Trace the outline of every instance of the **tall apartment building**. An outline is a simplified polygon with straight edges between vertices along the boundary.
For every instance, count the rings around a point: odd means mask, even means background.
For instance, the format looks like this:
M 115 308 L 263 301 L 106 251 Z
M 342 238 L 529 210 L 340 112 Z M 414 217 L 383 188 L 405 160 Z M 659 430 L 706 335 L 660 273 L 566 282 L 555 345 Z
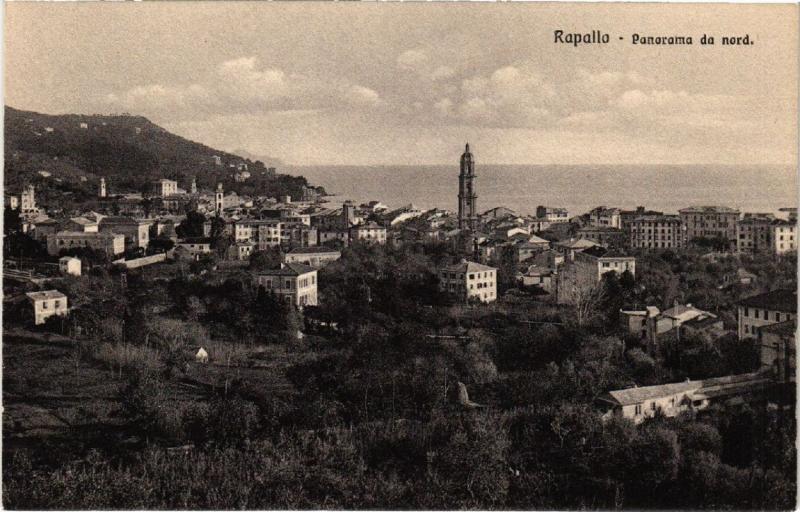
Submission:
M 695 206 L 679 210 L 680 217 L 686 231 L 686 240 L 690 242 L 697 238 L 720 238 L 726 240 L 735 248 L 737 233 L 737 222 L 740 216 L 740 210 L 721 206 Z
M 775 220 L 771 225 L 772 253 L 778 255 L 782 255 L 797 250 L 797 236 L 798 230 L 796 221 Z
M 630 233 L 630 247 L 634 248 L 654 250 L 661 249 L 678 249 L 683 247 L 685 242 L 683 227 L 680 217 L 673 215 L 644 215 L 630 221 L 629 229 Z
M 775 219 L 772 214 L 750 214 L 746 213 L 743 218 L 737 221 L 736 226 L 736 234 L 737 252 L 742 253 L 756 253 L 771 252 L 773 246 L 772 241 L 772 223 Z

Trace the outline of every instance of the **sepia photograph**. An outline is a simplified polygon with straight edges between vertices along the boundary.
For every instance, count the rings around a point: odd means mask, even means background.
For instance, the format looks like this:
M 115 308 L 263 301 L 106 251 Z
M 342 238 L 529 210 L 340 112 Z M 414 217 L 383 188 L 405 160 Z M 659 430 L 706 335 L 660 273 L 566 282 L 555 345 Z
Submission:
M 507 2 L 7 2 L 3 5 L 2 509 L 28 510 L 794 510 L 797 506 L 796 369 L 798 250 L 798 4 Z

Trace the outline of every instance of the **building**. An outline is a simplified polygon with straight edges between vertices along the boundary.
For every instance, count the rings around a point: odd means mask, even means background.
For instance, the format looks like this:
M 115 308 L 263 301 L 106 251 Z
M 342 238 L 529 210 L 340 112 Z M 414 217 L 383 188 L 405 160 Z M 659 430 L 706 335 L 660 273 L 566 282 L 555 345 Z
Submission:
M 765 326 L 796 319 L 797 309 L 797 292 L 793 289 L 779 289 L 742 299 L 738 304 L 738 336 L 740 340 L 747 338 L 757 338 L 759 329 Z
M 206 237 L 191 237 L 178 241 L 175 247 L 175 254 L 176 258 L 184 258 L 198 261 L 203 255 L 211 253 L 211 239 Z
M 104 252 L 109 259 L 111 259 L 125 252 L 125 235 L 105 232 L 94 233 L 92 232 L 80 232 L 60 231 L 52 235 L 47 236 L 47 246 L 48 254 L 53 255 L 59 255 L 60 251 L 65 250 L 85 248 L 97 250 Z
M 101 219 L 99 225 L 99 231 L 104 232 L 115 233 L 124 235 L 125 245 L 126 249 L 139 248 L 146 248 L 149 243 L 149 234 L 151 221 L 143 219 L 134 219 L 129 217 L 119 216 L 106 216 Z
M 458 227 L 463 230 L 468 229 L 475 231 L 478 227 L 477 196 L 475 189 L 474 182 L 476 176 L 474 170 L 475 162 L 467 142 L 464 152 L 461 157 L 460 166 L 458 202 L 459 203 L 458 214 Z
M 25 294 L 32 306 L 34 317 L 34 324 L 39 325 L 45 323 L 48 318 L 55 315 L 63 316 L 69 312 L 67 296 L 57 290 L 48 290 L 46 291 L 29 292 Z
M 179 193 L 178 191 L 177 181 L 168 179 L 162 179 L 151 182 L 151 194 L 156 196 L 165 197 Z
M 48 236 L 53 235 L 60 231 L 62 231 L 61 222 L 50 218 L 44 218 L 46 219 L 37 220 L 33 225 L 32 236 L 38 241 L 45 244 Z
M 336 250 L 325 247 L 298 247 L 290 250 L 284 256 L 284 263 L 300 263 L 315 268 L 321 268 L 333 261 L 338 260 L 341 256 L 341 252 Z
M 232 244 L 228 249 L 227 257 L 232 260 L 243 261 L 249 260 L 250 256 L 254 252 L 255 244 L 249 241 L 240 241 Z
M 630 247 L 643 250 L 678 249 L 683 248 L 685 244 L 685 235 L 680 217 L 673 215 L 647 215 L 634 218 L 629 224 Z
M 735 247 L 736 241 L 736 227 L 740 214 L 739 210 L 720 206 L 695 206 L 679 210 L 680 218 L 685 230 L 686 240 L 690 242 L 698 238 L 718 238 L 728 241 L 731 246 Z
M 218 183 L 215 193 L 215 205 L 214 210 L 217 215 L 221 215 L 224 209 L 224 193 L 222 183 Z
M 256 284 L 279 297 L 280 299 L 300 307 L 311 305 L 318 305 L 317 286 L 317 270 L 306 265 L 295 263 L 281 263 L 279 268 L 260 272 L 256 277 Z
M 472 299 L 477 299 L 486 303 L 495 301 L 497 297 L 497 270 L 492 267 L 461 259 L 459 263 L 442 268 L 439 272 L 439 284 L 440 290 L 455 297 L 462 302 L 466 302 Z
M 381 226 L 374 222 L 370 222 L 368 223 L 354 226 L 350 228 L 350 240 L 357 240 L 369 243 L 385 244 L 387 239 L 387 231 L 385 227 Z
M 59 269 L 61 273 L 70 275 L 79 276 L 81 275 L 81 260 L 78 258 L 69 256 L 65 256 L 59 259 Z
M 20 213 L 27 216 L 31 215 L 35 215 L 39 213 L 39 210 L 36 205 L 35 194 L 35 189 L 33 185 L 26 185 L 20 195 L 20 199 L 19 203 L 20 209 Z
M 579 229 L 577 233 L 579 238 L 588 240 L 607 247 L 621 247 L 626 246 L 628 241 L 625 232 L 618 228 L 608 227 L 585 226 Z
M 101 177 L 99 187 L 98 193 L 98 197 L 103 198 L 107 197 L 107 192 L 105 178 Z
M 348 230 L 338 229 L 320 229 L 318 232 L 318 245 L 328 245 L 329 242 L 334 242 L 344 247 L 348 246 L 350 241 L 350 233 Z
M 749 373 L 702 380 L 687 380 L 683 382 L 631 388 L 612 391 L 598 398 L 598 403 L 604 410 L 603 418 L 608 419 L 613 416 L 620 416 L 631 420 L 637 424 L 660 413 L 667 417 L 675 417 L 682 413 L 696 413 L 718 403 L 740 403 L 761 398 L 769 383 L 769 379 L 758 373 Z
M 564 256 L 564 260 L 569 262 L 574 261 L 576 254 L 590 248 L 600 246 L 597 243 L 586 239 L 572 239 L 561 241 L 554 244 L 555 249 Z
M 525 286 L 537 286 L 549 293 L 552 289 L 552 284 L 554 275 L 554 271 L 547 267 L 540 267 L 536 265 L 530 265 L 525 271 L 517 276 L 517 280 Z
M 597 227 L 622 229 L 621 216 L 621 210 L 618 208 L 611 208 L 604 206 L 599 206 L 589 212 L 589 221 L 590 225 Z
M 576 303 L 577 299 L 589 291 L 595 289 L 597 284 L 601 280 L 603 275 L 609 272 L 615 272 L 620 275 L 627 271 L 635 277 L 635 258 L 616 251 L 607 249 L 601 246 L 595 246 L 576 253 L 572 262 L 567 263 L 559 274 L 557 293 L 557 299 L 559 304 L 571 304 Z
M 198 193 L 196 177 L 193 177 L 190 186 L 190 194 L 195 195 Z
M 772 253 L 779 256 L 797 250 L 797 225 L 796 221 L 786 221 L 778 219 L 771 224 Z
M 657 307 L 649 306 L 642 310 L 620 310 L 620 320 L 623 330 L 646 341 L 651 352 L 655 353 L 657 349 L 659 336 L 669 333 L 672 333 L 679 337 L 682 332 L 691 331 L 696 332 L 700 331 L 709 333 L 716 337 L 724 335 L 724 328 L 722 320 L 712 313 L 696 308 L 691 304 L 681 305 L 676 302 L 674 306 L 662 312 Z
M 796 320 L 792 319 L 760 328 L 758 334 L 761 370 L 770 372 L 777 382 L 796 382 L 796 341 L 797 325 Z
M 565 208 L 541 206 L 541 205 L 536 208 L 536 217 L 539 219 L 543 219 L 550 223 L 560 223 L 569 222 L 568 210 Z
M 736 243 L 737 252 L 742 253 L 771 253 L 774 246 L 772 242 L 772 224 L 775 219 L 773 214 L 745 214 L 744 217 L 736 222 Z
M 99 232 L 99 222 L 96 220 L 83 217 L 73 217 L 62 224 L 62 230 L 66 231 L 91 232 Z

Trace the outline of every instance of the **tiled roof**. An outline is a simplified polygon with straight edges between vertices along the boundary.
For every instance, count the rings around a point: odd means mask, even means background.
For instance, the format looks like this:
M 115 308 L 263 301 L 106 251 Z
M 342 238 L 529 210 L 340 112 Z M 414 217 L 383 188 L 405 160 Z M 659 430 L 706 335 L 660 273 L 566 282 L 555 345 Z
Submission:
M 312 247 L 296 247 L 290 250 L 289 250 L 287 254 L 308 254 L 331 253 L 337 253 L 340 251 L 322 246 L 314 246 Z
M 450 272 L 475 272 L 492 270 L 496 270 L 495 268 L 489 266 L 474 262 L 462 260 L 461 262 L 451 265 L 444 267 L 442 270 Z
M 728 207 L 722 206 L 692 206 L 679 210 L 680 213 L 723 213 L 738 214 L 739 210 Z
M 758 331 L 762 333 L 766 332 L 773 333 L 781 335 L 791 335 L 796 334 L 797 327 L 795 318 L 787 321 L 760 327 Z
M 776 311 L 795 313 L 797 312 L 797 292 L 793 289 L 779 289 L 746 298 L 739 301 L 739 305 Z
M 315 271 L 315 269 L 307 265 L 296 263 L 282 263 L 280 267 L 259 272 L 260 275 L 273 276 L 297 276 Z
M 29 292 L 25 294 L 28 297 L 33 300 L 42 300 L 55 299 L 66 298 L 66 296 L 61 292 L 57 290 L 47 290 L 45 291 Z

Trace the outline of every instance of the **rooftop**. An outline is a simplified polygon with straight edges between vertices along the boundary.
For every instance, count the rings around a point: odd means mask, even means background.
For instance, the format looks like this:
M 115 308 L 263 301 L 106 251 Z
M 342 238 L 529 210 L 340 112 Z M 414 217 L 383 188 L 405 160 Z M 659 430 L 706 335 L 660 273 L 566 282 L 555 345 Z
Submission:
M 315 269 L 307 265 L 296 263 L 281 263 L 280 267 L 259 272 L 260 275 L 273 276 L 297 276 L 315 271 Z
M 492 267 L 478 263 L 464 260 L 461 261 L 461 262 L 451 265 L 445 267 L 444 266 L 442 270 L 450 272 L 476 272 L 492 270 L 497 270 L 493 267 Z
M 739 301 L 739 305 L 776 311 L 795 313 L 797 312 L 797 292 L 793 289 L 779 289 L 746 298 Z
M 721 213 L 738 214 L 740 213 L 738 209 L 722 206 L 692 206 L 679 210 L 679 213 Z
M 289 250 L 287 254 L 310 254 L 333 253 L 339 253 L 340 251 L 322 246 L 314 246 L 310 247 L 296 247 L 290 250 Z
M 601 258 L 623 258 L 636 259 L 632 256 L 630 256 L 619 251 L 608 249 L 600 245 L 596 245 L 581 252 L 592 257 Z
M 44 291 L 29 292 L 24 294 L 32 300 L 37 301 L 42 300 L 57 299 L 66 298 L 66 296 L 61 292 L 57 290 L 48 290 Z
M 796 335 L 797 326 L 795 321 L 797 320 L 793 319 L 787 321 L 760 327 L 758 332 L 763 333 L 767 332 L 781 335 Z

